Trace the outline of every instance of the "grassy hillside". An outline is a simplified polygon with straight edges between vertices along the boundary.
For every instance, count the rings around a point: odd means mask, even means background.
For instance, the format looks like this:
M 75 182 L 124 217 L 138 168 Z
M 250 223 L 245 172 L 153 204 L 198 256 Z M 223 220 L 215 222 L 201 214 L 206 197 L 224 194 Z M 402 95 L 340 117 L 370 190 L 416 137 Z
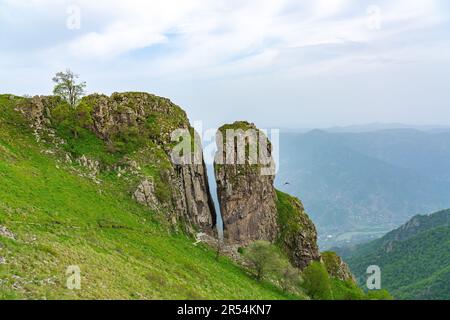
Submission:
M 115 175 L 101 174 L 101 184 L 81 176 L 82 168 L 75 165 L 64 164 L 50 154 L 45 154 L 46 146 L 42 143 L 37 143 L 21 117 L 12 108 L 12 102 L 7 95 L 1 95 L 0 103 L 0 225 L 13 233 L 15 240 L 0 234 L 0 298 L 35 298 L 39 299 L 74 298 L 143 299 L 191 299 L 196 298 L 219 299 L 280 299 L 293 298 L 282 293 L 271 285 L 257 282 L 227 258 L 221 257 L 219 264 L 215 259 L 215 253 L 203 245 L 193 246 L 194 241 L 181 233 L 170 232 L 161 213 L 156 213 L 135 203 L 128 194 L 123 192 L 121 182 Z M 71 265 L 79 265 L 82 277 L 81 290 L 70 291 L 66 287 L 66 268 Z
M 167 133 L 178 127 L 189 127 L 186 113 L 166 99 L 143 93 L 118 93 L 111 96 L 94 95 L 83 98 L 78 107 L 72 109 L 58 97 L 24 98 L 0 94 L 0 299 L 308 299 L 312 297 L 320 299 L 384 299 L 387 295 L 366 295 L 351 281 L 342 281 L 328 274 L 324 265 L 318 262 L 318 275 L 311 269 L 310 276 L 302 275 L 303 281 L 292 280 L 296 287 L 292 294 L 282 292 L 279 277 L 258 282 L 242 267 L 223 255 L 218 260 L 214 250 L 189 236 L 197 229 L 190 229 L 187 221 L 173 218 L 173 201 L 177 196 L 170 173 L 173 168 L 165 150 L 171 146 Z M 301 237 L 295 241 L 297 248 L 316 244 L 315 227 L 305 213 L 300 201 L 286 194 L 278 192 L 279 222 L 282 228 L 279 241 L 283 242 L 301 231 Z M 111 103 L 109 111 L 117 113 L 115 118 L 125 121 L 116 123 L 106 123 L 107 132 L 93 126 L 93 107 L 95 103 Z M 156 206 L 144 206 L 131 199 L 137 185 L 144 177 L 154 182 Z M 67 268 L 77 266 L 81 271 L 81 290 L 67 289 Z M 157 107 L 144 118 L 134 119 L 135 111 L 142 112 L 141 107 L 150 108 Z M 315 286 L 329 288 L 323 295 L 315 291 Z M 311 294 L 305 295 L 305 282 L 310 283 Z M 320 283 L 312 281 L 319 275 Z
M 368 265 L 379 265 L 382 273 L 382 286 L 390 291 L 396 298 L 405 299 L 450 299 L 450 223 L 450 209 L 427 216 L 417 216 L 403 226 L 389 233 L 381 239 L 362 245 L 357 246 L 351 250 L 341 252 L 356 276 L 364 276 Z

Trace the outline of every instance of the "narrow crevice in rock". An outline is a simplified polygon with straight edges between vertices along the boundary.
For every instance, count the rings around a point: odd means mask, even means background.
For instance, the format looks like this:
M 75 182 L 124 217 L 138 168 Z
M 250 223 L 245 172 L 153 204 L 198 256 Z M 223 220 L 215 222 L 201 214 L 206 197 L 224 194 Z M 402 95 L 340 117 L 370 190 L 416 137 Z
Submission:
M 205 170 L 207 171 L 207 175 L 209 195 L 211 200 L 210 206 L 214 207 L 215 217 L 215 226 L 219 239 L 223 240 L 223 221 L 219 202 L 217 194 L 217 187 L 214 169 L 213 165 L 209 164 L 205 166 Z

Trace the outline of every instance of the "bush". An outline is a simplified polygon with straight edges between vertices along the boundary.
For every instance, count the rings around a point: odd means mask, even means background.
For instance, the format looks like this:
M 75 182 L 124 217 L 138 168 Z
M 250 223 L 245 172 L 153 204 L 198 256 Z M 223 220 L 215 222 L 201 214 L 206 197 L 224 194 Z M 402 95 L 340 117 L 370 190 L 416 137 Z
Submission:
M 303 281 L 302 286 L 307 294 L 314 300 L 331 300 L 333 297 L 331 287 L 331 281 L 327 271 L 325 267 L 322 263 L 318 262 L 312 262 L 303 272 Z
M 243 256 L 245 261 L 254 275 L 258 281 L 261 280 L 270 273 L 275 273 L 280 270 L 280 269 L 283 264 L 283 257 L 277 247 L 266 241 L 256 241 L 247 247 L 244 251 Z
M 357 284 L 351 280 L 343 281 L 332 277 L 331 281 L 333 297 L 334 300 L 362 300 L 366 299 L 366 297 L 363 290 L 357 286 Z
M 299 269 L 296 268 L 291 265 L 287 259 L 286 262 L 283 268 L 279 270 L 279 277 L 280 277 L 279 281 L 281 285 L 282 290 L 285 292 L 297 292 L 300 285 L 301 278 Z
M 369 290 L 367 294 L 368 299 L 373 300 L 392 300 L 394 299 L 387 290 Z

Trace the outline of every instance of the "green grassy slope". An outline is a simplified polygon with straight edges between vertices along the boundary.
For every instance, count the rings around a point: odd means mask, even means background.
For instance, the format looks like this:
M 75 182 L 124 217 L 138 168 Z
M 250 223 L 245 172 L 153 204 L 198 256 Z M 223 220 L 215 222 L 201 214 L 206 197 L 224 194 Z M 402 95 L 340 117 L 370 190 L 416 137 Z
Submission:
M 101 185 L 79 176 L 74 169 L 43 153 L 44 146 L 36 143 L 30 131 L 19 115 L 12 111 L 11 102 L 8 96 L 2 95 L 0 99 L 0 225 L 15 233 L 15 240 L 0 235 L 0 289 L 0 298 L 71 299 L 103 298 L 108 299 L 190 299 L 195 298 L 218 299 L 281 299 L 290 298 L 271 285 L 257 282 L 225 257 L 221 257 L 219 263 L 215 261 L 215 253 L 203 245 L 193 246 L 194 240 L 180 233 L 169 232 L 163 217 L 135 203 L 124 190 L 116 176 L 103 174 Z M 81 268 L 82 290 L 67 290 L 66 285 L 66 268 L 71 265 L 77 265 Z

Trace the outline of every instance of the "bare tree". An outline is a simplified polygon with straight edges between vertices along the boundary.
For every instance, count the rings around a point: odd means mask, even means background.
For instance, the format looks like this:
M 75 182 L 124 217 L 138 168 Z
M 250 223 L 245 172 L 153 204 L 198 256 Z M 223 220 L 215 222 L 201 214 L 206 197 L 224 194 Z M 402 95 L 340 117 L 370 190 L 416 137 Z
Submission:
M 75 108 L 80 99 L 85 93 L 86 82 L 82 82 L 77 85 L 76 80 L 79 76 L 68 69 L 64 72 L 58 72 L 52 80 L 56 83 L 56 84 L 53 90 L 54 95 L 60 96 L 63 99 L 68 102 L 71 107 Z

